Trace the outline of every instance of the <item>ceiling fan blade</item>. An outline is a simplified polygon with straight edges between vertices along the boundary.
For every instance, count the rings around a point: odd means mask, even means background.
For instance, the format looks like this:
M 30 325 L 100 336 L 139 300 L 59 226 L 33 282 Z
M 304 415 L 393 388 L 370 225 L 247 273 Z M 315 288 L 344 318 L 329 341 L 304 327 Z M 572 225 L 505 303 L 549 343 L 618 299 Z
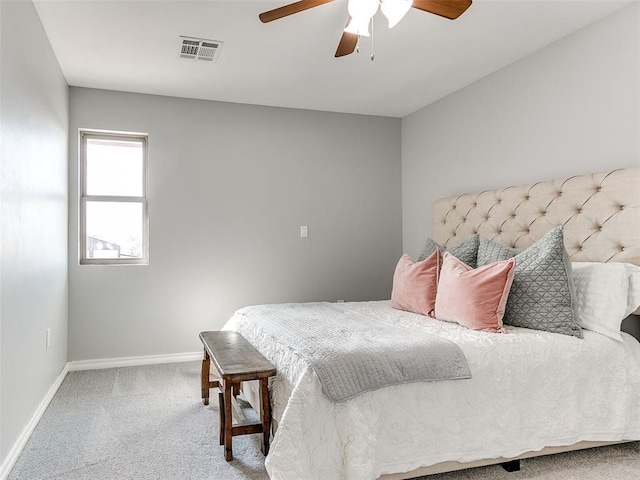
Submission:
M 444 17 L 452 20 L 457 18 L 468 9 L 472 2 L 472 0 L 413 0 L 412 6 L 417 9 Z
M 260 13 L 259 18 L 264 24 L 305 10 L 331 2 L 332 0 L 301 0 L 266 12 Z
M 358 35 L 353 33 L 343 32 L 343 33 L 336 51 L 335 53 L 335 57 L 339 57 L 348 55 L 352 53 L 355 49 L 357 45 L 358 39 Z M 351 18 L 350 16 L 347 25 L 348 25 Z
M 335 53 L 335 57 L 339 57 L 344 56 L 351 54 L 355 50 L 357 43 L 358 39 L 358 35 L 350 33 L 344 32 L 340 40 L 339 44 Z

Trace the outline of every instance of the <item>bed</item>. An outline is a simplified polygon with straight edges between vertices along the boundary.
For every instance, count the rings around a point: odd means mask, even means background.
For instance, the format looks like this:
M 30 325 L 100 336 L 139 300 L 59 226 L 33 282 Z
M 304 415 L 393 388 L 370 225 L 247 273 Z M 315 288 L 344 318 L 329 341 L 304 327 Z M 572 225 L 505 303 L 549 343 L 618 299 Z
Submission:
M 278 373 L 270 385 L 275 435 L 265 464 L 271 480 L 308 479 L 402 479 L 583 448 L 640 439 L 640 343 L 628 333 L 582 329 L 570 335 L 505 324 L 506 334 L 481 331 L 392 307 L 391 300 L 324 305 L 339 312 L 372 319 L 411 332 L 436 336 L 456 345 L 465 355 L 472 378 L 397 384 L 369 390 L 341 401 L 330 401 L 306 356 L 290 348 L 290 344 L 252 319 L 253 307 L 239 310 L 224 328 L 237 330 L 277 367 Z M 445 250 L 478 237 L 519 252 L 534 247 L 560 224 L 565 254 L 575 269 L 571 284 L 571 308 L 577 311 L 578 293 L 586 313 L 600 312 L 607 301 L 617 302 L 605 310 L 629 313 L 632 289 L 628 285 L 621 301 L 610 294 L 595 303 L 578 276 L 579 267 L 600 268 L 601 264 L 615 264 L 616 271 L 640 264 L 640 169 L 633 168 L 458 196 L 437 201 L 433 207 L 432 239 Z M 242 389 L 254 406 L 251 384 Z M 626 279 L 636 278 L 635 291 L 640 290 L 640 277 L 629 274 Z M 598 273 L 590 289 L 597 288 Z M 626 321 L 640 322 L 635 316 Z

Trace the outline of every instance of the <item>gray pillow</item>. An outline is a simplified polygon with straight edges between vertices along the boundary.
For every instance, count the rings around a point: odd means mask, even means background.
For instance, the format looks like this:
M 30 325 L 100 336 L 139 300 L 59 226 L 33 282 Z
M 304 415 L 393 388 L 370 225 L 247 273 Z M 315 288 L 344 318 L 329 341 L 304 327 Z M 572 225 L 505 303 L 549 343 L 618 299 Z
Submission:
M 477 266 L 483 266 L 496 261 L 495 259 L 504 260 L 514 257 L 519 253 L 519 251 L 498 243 L 480 237 L 477 258 Z
M 480 239 L 478 235 L 474 235 L 461 243 L 453 247 L 446 249 L 434 241 L 430 238 L 427 239 L 424 244 L 420 255 L 417 261 L 421 261 L 425 259 L 437 249 L 439 249 L 441 253 L 447 251 L 466 264 L 476 269 L 477 264 L 477 256 Z
M 516 262 L 513 281 L 507 302 L 503 322 L 509 325 L 541 330 L 583 338 L 583 334 L 574 313 L 575 291 L 572 284 L 570 259 L 564 247 L 562 227 L 556 227 L 550 231 L 541 239 L 520 253 L 514 250 L 481 237 L 478 252 L 478 267 L 495 261 L 504 260 L 515 257 Z

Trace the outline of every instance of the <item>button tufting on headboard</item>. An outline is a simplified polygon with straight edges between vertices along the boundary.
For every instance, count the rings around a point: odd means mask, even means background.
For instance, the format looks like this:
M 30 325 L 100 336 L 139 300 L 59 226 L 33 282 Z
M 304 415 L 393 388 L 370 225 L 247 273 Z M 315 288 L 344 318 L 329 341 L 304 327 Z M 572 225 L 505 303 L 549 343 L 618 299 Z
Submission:
M 476 233 L 484 237 L 518 249 L 524 249 L 556 225 L 562 225 L 568 252 L 573 261 L 626 262 L 640 265 L 640 168 L 631 168 L 602 173 L 577 176 L 571 178 L 464 195 L 436 201 L 433 207 L 433 239 L 443 245 L 453 245 Z

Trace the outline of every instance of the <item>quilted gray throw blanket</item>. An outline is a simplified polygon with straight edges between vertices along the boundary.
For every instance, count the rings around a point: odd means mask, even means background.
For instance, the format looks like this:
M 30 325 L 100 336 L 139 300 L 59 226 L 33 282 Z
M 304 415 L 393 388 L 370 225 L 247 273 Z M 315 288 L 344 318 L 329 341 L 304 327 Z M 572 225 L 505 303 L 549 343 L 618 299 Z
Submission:
M 295 303 L 288 304 L 265 305 L 248 307 L 238 311 L 266 334 L 275 338 L 291 348 L 308 361 L 320 379 L 324 395 L 335 402 L 345 401 L 362 393 L 390 385 L 422 381 L 434 381 L 472 378 L 465 356 L 457 345 L 447 340 L 387 323 L 330 303 Z

